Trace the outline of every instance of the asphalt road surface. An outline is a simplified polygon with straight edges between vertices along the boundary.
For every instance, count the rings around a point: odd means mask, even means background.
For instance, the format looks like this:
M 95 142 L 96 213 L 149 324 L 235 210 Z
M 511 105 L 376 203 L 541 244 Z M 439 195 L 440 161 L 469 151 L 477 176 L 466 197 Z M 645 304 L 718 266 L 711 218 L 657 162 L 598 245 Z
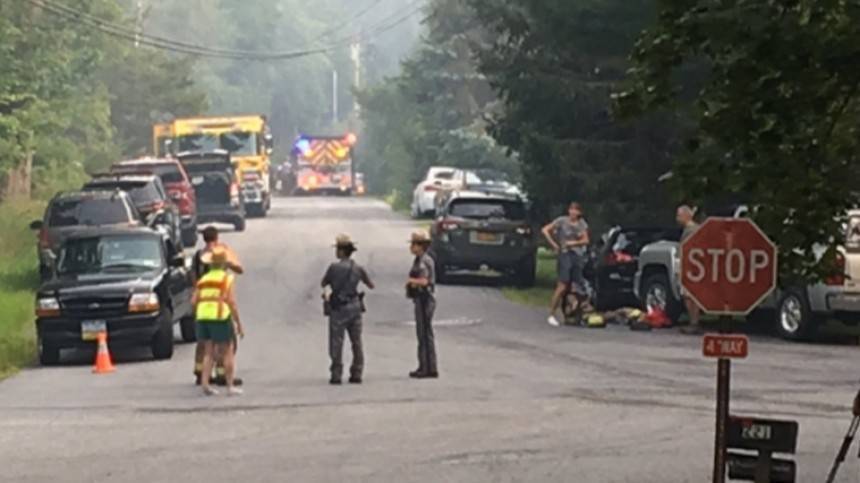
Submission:
M 403 296 L 403 281 L 411 260 L 405 241 L 415 225 L 373 199 L 300 198 L 277 200 L 269 218 L 249 221 L 247 231 L 223 237 L 237 250 L 248 272 L 238 282 L 238 297 L 247 333 L 239 348 L 239 374 L 246 379 L 245 396 L 206 398 L 192 382 L 193 345 L 180 345 L 171 361 L 152 362 L 144 351 L 114 354 L 120 361 L 116 373 L 97 376 L 90 373 L 91 354 L 71 354 L 71 362 L 59 368 L 31 368 L 0 384 L 0 481 L 7 482 L 257 482 L 693 482 L 710 481 L 713 450 L 715 362 L 701 358 L 700 339 L 667 331 L 644 333 L 613 327 L 602 330 L 549 327 L 542 311 L 510 304 L 492 286 L 443 287 L 438 291 L 437 336 L 441 379 L 413 381 L 406 374 L 417 366 L 410 304 Z M 734 365 L 732 412 L 799 420 L 798 482 L 823 481 L 850 421 L 849 407 L 860 378 L 857 346 L 792 344 L 757 335 L 751 342 L 750 358 Z M 368 296 L 369 311 L 365 320 L 366 372 L 363 386 L 329 387 L 326 325 L 321 315 L 318 283 L 333 254 L 331 243 L 338 232 L 349 232 L 360 245 L 356 259 L 367 267 L 379 288 Z M 860 465 L 855 446 L 837 481 L 857 483 Z

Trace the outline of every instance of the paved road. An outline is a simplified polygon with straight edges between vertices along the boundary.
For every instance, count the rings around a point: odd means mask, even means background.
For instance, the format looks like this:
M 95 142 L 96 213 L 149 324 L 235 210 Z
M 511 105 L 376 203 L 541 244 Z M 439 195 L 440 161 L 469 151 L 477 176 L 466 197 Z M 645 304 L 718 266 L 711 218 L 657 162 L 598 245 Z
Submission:
M 205 398 L 191 382 L 192 346 L 179 346 L 172 361 L 152 362 L 136 352 L 123 354 L 116 374 L 91 376 L 86 353 L 62 368 L 30 369 L 0 384 L 0 481 L 218 482 L 222 481 L 359 482 L 709 482 L 713 439 L 714 362 L 701 360 L 698 340 L 669 332 L 637 333 L 615 327 L 599 330 L 548 327 L 541 311 L 512 305 L 491 287 L 444 287 L 439 291 L 438 338 L 441 380 L 413 381 L 405 376 L 416 364 L 411 308 L 403 296 L 402 282 L 410 261 L 405 241 L 414 224 L 390 212 L 381 202 L 367 199 L 278 199 L 270 218 L 250 221 L 247 232 L 225 236 L 240 254 L 248 272 L 237 287 L 248 334 L 239 351 L 240 373 L 248 382 L 242 398 Z M 732 402 L 735 412 L 792 418 L 800 421 L 799 482 L 822 481 L 849 421 L 848 407 L 858 380 L 858 348 L 844 345 L 794 345 L 760 337 L 753 340 L 750 359 L 736 365 Z M 359 241 L 358 260 L 366 265 L 380 288 L 369 297 L 365 336 L 368 358 L 364 386 L 327 386 L 326 327 L 320 315 L 318 280 L 332 256 L 331 241 L 344 230 Z M 860 463 L 852 454 L 839 481 L 857 482 Z

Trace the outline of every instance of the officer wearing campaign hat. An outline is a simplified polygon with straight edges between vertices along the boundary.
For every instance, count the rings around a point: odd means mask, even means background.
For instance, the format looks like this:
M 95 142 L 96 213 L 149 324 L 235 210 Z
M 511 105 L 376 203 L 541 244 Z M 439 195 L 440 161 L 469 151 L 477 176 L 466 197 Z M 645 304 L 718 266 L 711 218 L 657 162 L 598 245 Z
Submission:
M 435 264 L 433 258 L 427 253 L 431 243 L 429 235 L 424 231 L 415 231 L 410 238 L 410 251 L 415 257 L 407 279 L 406 288 L 407 297 L 413 301 L 414 305 L 416 325 L 416 334 L 418 342 L 418 368 L 409 374 L 411 378 L 438 378 L 438 373 L 434 335 L 432 324 L 436 304 L 435 295 Z
M 324 293 L 324 312 L 329 318 L 329 349 L 331 361 L 330 370 L 330 384 L 341 384 L 343 371 L 342 350 L 345 331 L 349 336 L 353 354 L 349 382 L 355 384 L 361 384 L 364 365 L 364 357 L 362 341 L 362 314 L 364 310 L 363 293 L 358 291 L 359 281 L 372 290 L 374 286 L 365 269 L 352 260 L 351 256 L 357 249 L 355 244 L 347 234 L 337 235 L 335 246 L 337 261 L 329 266 L 321 282 L 323 289 L 330 289 L 331 293 Z

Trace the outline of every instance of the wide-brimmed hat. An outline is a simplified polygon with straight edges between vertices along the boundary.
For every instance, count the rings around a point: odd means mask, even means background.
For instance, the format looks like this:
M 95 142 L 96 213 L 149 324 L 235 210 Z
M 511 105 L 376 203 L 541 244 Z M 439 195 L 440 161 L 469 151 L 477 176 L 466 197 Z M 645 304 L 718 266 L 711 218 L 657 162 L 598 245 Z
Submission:
M 431 243 L 431 239 L 429 234 L 423 230 L 419 230 L 412 233 L 409 242 L 411 244 L 417 244 L 426 245 Z
M 203 253 L 200 259 L 203 264 L 208 265 L 220 265 L 222 266 L 227 264 L 229 257 L 228 250 L 221 246 L 215 246 L 210 250 Z
M 350 248 L 355 250 L 356 248 L 355 242 L 353 241 L 349 235 L 345 234 L 341 234 L 336 237 L 335 243 L 333 246 L 337 248 Z

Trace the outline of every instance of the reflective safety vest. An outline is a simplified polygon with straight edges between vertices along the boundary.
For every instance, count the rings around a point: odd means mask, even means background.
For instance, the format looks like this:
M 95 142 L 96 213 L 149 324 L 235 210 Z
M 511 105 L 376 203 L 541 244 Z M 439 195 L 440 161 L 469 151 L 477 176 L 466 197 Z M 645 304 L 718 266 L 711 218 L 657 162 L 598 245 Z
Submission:
M 197 281 L 198 296 L 195 311 L 195 316 L 198 321 L 225 321 L 229 319 L 231 315 L 231 310 L 227 303 L 227 297 L 230 288 L 233 282 L 233 276 L 229 274 L 224 270 L 218 269 L 212 269 Z

